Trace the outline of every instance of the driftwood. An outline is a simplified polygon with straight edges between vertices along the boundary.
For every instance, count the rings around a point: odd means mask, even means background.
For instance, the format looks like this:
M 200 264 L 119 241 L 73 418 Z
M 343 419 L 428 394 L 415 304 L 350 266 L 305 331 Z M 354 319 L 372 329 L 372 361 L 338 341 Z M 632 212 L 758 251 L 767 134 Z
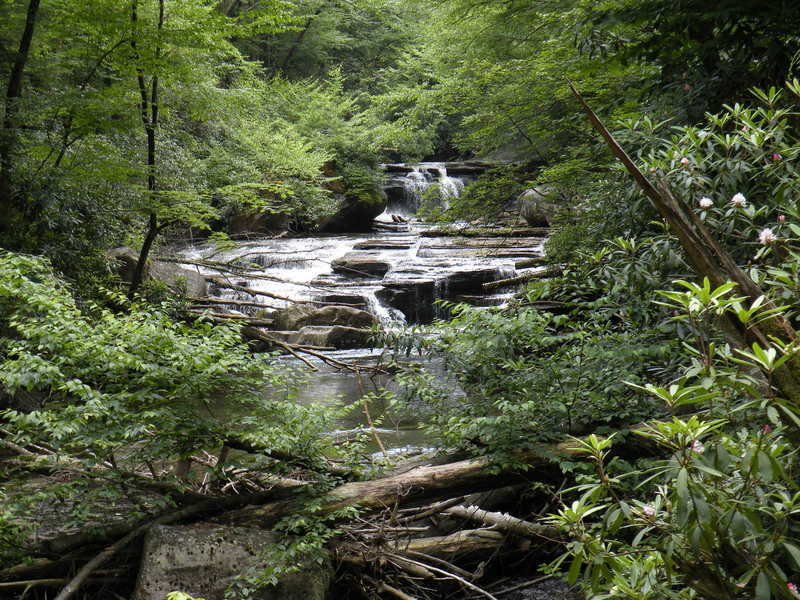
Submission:
M 547 259 L 544 257 L 541 256 L 537 257 L 526 258 L 520 259 L 515 262 L 515 269 L 520 269 L 538 266 L 546 263 Z
M 461 228 L 457 227 L 449 227 L 447 228 L 439 228 L 427 230 L 420 232 L 420 237 L 529 237 L 539 237 L 549 235 L 552 229 L 548 228 L 505 228 L 491 229 L 468 227 Z
M 186 312 L 201 318 L 210 320 L 217 323 L 244 322 L 252 326 L 257 326 L 268 327 L 272 325 L 273 321 L 269 319 L 264 319 L 242 315 L 210 312 L 206 310 L 190 309 Z
M 205 297 L 201 298 L 197 297 L 192 297 L 187 299 L 194 305 L 224 305 L 243 306 L 264 309 L 268 309 L 271 308 L 259 302 L 229 299 L 225 299 L 217 297 Z
M 562 267 L 556 265 L 552 265 L 536 271 L 525 273 L 516 277 L 494 281 L 482 284 L 484 290 L 491 290 L 521 284 L 534 279 L 543 278 L 558 274 L 562 271 Z
M 400 475 L 369 481 L 347 483 L 336 488 L 317 500 L 316 515 L 325 515 L 349 506 L 356 506 L 367 509 L 386 509 L 398 503 L 407 504 L 439 498 L 448 498 L 460 493 L 468 493 L 500 487 L 526 480 L 520 475 L 510 470 L 493 472 L 488 458 L 476 458 L 435 466 L 421 466 Z M 268 527 L 284 516 L 302 510 L 305 498 L 301 490 L 294 499 L 232 511 L 223 516 L 222 522 L 242 526 Z M 548 462 L 537 454 L 531 452 L 519 456 L 521 460 L 546 470 Z M 550 451 L 563 456 L 583 456 L 572 445 L 562 444 Z
M 673 195 L 666 182 L 660 182 L 658 187 L 649 181 L 612 135 L 574 86 L 570 84 L 573 93 L 580 103 L 594 128 L 599 132 L 614 155 L 626 168 L 635 181 L 669 225 L 672 232 L 680 242 L 687 260 L 699 277 L 707 277 L 715 288 L 731 280 L 737 284 L 736 292 L 752 303 L 759 297 L 766 296 L 763 291 L 736 263 L 711 234 L 699 217 L 685 202 Z M 778 313 L 767 317 L 756 324 L 745 325 L 732 315 L 725 316 L 728 330 L 735 333 L 736 338 L 749 344 L 755 343 L 764 348 L 770 347 L 774 338 L 788 345 L 798 341 L 797 333 L 783 314 Z M 773 382 L 783 395 L 796 406 L 800 406 L 800 352 L 789 352 L 787 361 L 770 374 Z M 763 305 L 766 310 L 777 308 L 772 301 L 767 300 Z
M 507 532 L 527 537 L 559 538 L 559 530 L 555 527 L 542 525 L 523 520 L 504 513 L 486 511 L 476 506 L 454 506 L 443 511 L 443 513 L 467 520 L 479 521 Z

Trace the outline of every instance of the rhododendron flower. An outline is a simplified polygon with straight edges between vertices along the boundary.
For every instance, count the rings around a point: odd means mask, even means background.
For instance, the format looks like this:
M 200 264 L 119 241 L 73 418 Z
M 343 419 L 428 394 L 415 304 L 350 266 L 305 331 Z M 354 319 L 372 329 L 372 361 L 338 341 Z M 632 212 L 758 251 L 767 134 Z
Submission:
M 680 161 L 681 164 L 685 166 L 688 166 L 690 162 L 688 158 L 687 157 L 683 157 Z
M 763 434 L 767 434 L 771 433 L 772 429 L 771 428 L 767 423 L 760 428 L 760 430 Z
M 778 161 L 782 160 L 782 155 L 778 153 L 773 153 L 772 156 L 772 160 L 777 162 Z
M 744 195 L 739 192 L 732 197 L 731 202 L 734 206 L 738 207 L 742 207 L 746 206 L 746 199 Z
M 704 197 L 699 200 L 699 204 L 701 208 L 706 209 L 707 209 L 713 206 L 713 200 L 707 197 Z
M 691 445 L 690 448 L 693 452 L 699 453 L 703 453 L 705 449 L 704 445 L 698 440 L 694 440 Z
M 800 590 L 799 592 L 798 587 L 796 584 L 789 582 L 791 583 L 787 583 L 787 587 L 791 594 L 797 598 L 800 598 Z
M 651 517 L 655 516 L 655 508 L 651 505 L 644 505 L 641 510 L 643 514 L 647 517 Z
M 778 237 L 774 233 L 771 228 L 765 228 L 760 232 L 758 237 L 759 241 L 763 245 L 768 245 L 776 241 Z

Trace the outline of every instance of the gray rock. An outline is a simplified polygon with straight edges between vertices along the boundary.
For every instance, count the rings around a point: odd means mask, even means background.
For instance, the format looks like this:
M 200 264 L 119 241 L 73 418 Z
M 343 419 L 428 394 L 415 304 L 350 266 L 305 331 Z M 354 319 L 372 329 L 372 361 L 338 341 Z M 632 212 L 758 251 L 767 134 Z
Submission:
M 404 315 L 408 323 L 431 323 L 435 316 L 435 308 L 432 303 L 436 297 L 435 282 L 431 279 L 418 278 L 414 279 L 407 278 L 402 280 L 388 282 L 384 282 L 382 288 L 376 292 L 376 296 L 382 301 L 391 307 L 401 311 Z
M 391 266 L 387 261 L 367 256 L 361 256 L 349 254 L 341 258 L 336 259 L 331 263 L 332 269 L 334 272 L 352 277 L 361 277 L 382 278 L 389 270 Z
M 174 290 L 189 297 L 202 297 L 206 296 L 208 289 L 208 285 L 204 276 L 196 271 L 182 267 L 177 264 L 158 261 L 154 261 L 149 264 L 146 279 L 164 283 L 169 287 Z
M 519 199 L 519 206 L 520 214 L 530 227 L 549 227 L 556 208 L 556 202 L 557 192 L 549 188 L 543 186 L 538 188 L 532 188 L 523 192 Z
M 370 330 L 335 325 L 337 326 L 307 326 L 292 334 L 288 343 L 304 346 L 331 347 L 338 349 L 350 349 L 371 347 L 371 338 L 373 334 Z
M 144 272 L 144 281 L 151 281 L 162 282 L 175 291 L 191 297 L 202 297 L 206 295 L 208 290 L 208 285 L 203 275 L 194 270 L 183 267 L 178 264 L 149 260 Z M 139 256 L 137 252 L 129 247 L 119 247 L 107 251 L 106 256 L 116 263 L 116 272 L 124 282 L 131 282 L 137 265 Z
M 230 217 L 228 228 L 231 235 L 264 234 L 268 234 L 281 233 L 289 230 L 290 220 L 289 215 L 281 213 L 255 212 L 239 214 Z
M 277 330 L 298 330 L 306 326 L 335 325 L 358 328 L 369 328 L 378 324 L 377 318 L 370 313 L 356 308 L 344 306 L 327 306 L 320 308 L 306 304 L 298 304 L 279 311 L 273 317 L 273 328 Z
M 149 531 L 145 540 L 142 562 L 133 598 L 135 600 L 164 600 L 169 592 L 180 591 L 205 600 L 224 600 L 225 590 L 237 576 L 250 570 L 265 567 L 259 556 L 264 548 L 277 542 L 277 536 L 270 532 L 254 529 L 212 526 L 184 526 L 178 527 L 156 526 Z M 263 600 L 325 600 L 333 575 L 330 561 L 326 560 L 321 564 L 309 560 L 298 572 L 282 577 L 277 586 L 269 586 L 258 591 L 253 598 Z
M 125 246 L 106 250 L 106 257 L 116 264 L 114 271 L 122 281 L 128 282 L 132 281 L 135 269 L 138 262 L 138 253 L 130 247 Z
M 385 210 L 387 205 L 386 195 L 381 191 L 377 190 L 373 193 L 357 198 L 349 195 L 343 199 L 340 207 L 336 213 L 322 220 L 319 224 L 320 231 L 327 233 L 338 233 L 367 232 L 371 230 L 373 220 Z

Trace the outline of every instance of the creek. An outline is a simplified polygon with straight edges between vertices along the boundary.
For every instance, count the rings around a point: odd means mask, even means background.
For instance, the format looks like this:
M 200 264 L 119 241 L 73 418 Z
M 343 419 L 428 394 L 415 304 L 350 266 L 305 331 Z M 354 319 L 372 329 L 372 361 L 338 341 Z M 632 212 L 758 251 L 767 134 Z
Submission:
M 226 274 L 224 278 L 238 290 L 211 284 L 209 295 L 222 299 L 258 303 L 258 306 L 226 305 L 227 311 L 266 318 L 295 301 L 344 304 L 363 309 L 375 315 L 383 328 L 398 328 L 409 325 L 428 324 L 448 314 L 436 301 L 444 300 L 486 307 L 504 305 L 516 291 L 511 287 L 487 293 L 482 284 L 510 278 L 543 254 L 544 231 L 523 230 L 510 237 L 507 228 L 490 228 L 442 231 L 416 221 L 413 216 L 422 202 L 437 201 L 444 203 L 458 195 L 478 168 L 467 163 L 423 163 L 419 165 L 386 165 L 387 210 L 375 220 L 375 233 L 247 239 L 221 251 L 206 242 L 181 249 L 181 256 L 196 263 L 210 260 L 249 267 L 247 273 Z M 385 377 L 372 380 L 313 361 L 318 369 L 299 390 L 298 402 L 335 405 L 356 403 L 362 395 L 394 384 Z M 430 442 L 417 429 L 417 414 L 398 414 L 385 406 L 376 406 L 374 418 L 381 418 L 381 439 L 387 448 L 423 446 Z M 333 357 L 370 364 L 381 352 L 373 349 L 351 349 L 334 352 Z M 365 426 L 363 411 L 355 411 L 339 423 L 343 431 Z M 219 276 L 219 272 L 195 264 L 191 266 L 207 276 Z M 425 365 L 443 379 L 447 375 L 436 365 Z M 252 294 L 242 289 L 265 292 L 285 299 Z

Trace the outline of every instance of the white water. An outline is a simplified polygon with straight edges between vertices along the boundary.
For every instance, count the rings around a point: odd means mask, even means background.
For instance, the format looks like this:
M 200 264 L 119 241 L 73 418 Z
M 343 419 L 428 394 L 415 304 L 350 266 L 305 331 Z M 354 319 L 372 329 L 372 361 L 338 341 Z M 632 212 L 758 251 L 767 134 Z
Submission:
M 406 217 L 413 216 L 423 204 L 430 204 L 444 208 L 448 208 L 448 200 L 459 197 L 464 190 L 466 184 L 462 178 L 448 176 L 446 164 L 439 162 L 424 162 L 410 167 L 411 171 L 398 180 L 402 183 L 404 190 L 402 204 L 393 203 L 379 219 L 385 221 L 390 220 L 392 213 Z M 435 192 L 431 189 L 435 187 Z

